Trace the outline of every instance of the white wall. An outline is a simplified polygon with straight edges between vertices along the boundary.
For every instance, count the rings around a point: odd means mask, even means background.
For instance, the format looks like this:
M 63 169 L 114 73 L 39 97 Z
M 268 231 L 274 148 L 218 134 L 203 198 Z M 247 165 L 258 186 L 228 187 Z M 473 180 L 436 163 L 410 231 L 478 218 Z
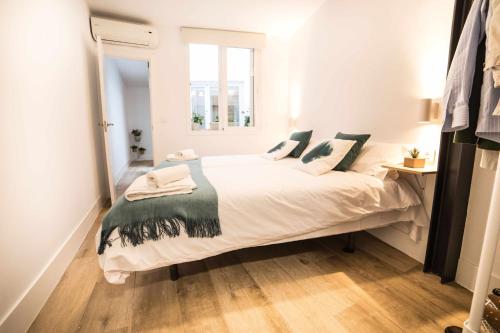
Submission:
M 128 128 L 125 101 L 126 92 L 124 83 L 114 59 L 105 56 L 104 68 L 105 88 L 107 108 L 108 121 L 114 125 L 108 129 L 109 137 L 109 142 L 110 158 L 114 183 L 117 184 L 124 173 L 127 169 L 130 161 L 129 135 Z
M 480 154 L 479 149 L 476 156 L 472 180 L 467 217 L 456 279 L 459 284 L 473 291 L 483 241 L 485 228 L 487 219 L 495 175 L 495 171 L 479 168 Z M 500 266 L 499 245 L 497 247 L 495 263 L 490 283 L 491 287 L 500 287 Z
M 290 113 L 298 129 L 314 129 L 316 138 L 333 137 L 338 131 L 372 134 L 371 141 L 397 143 L 413 143 L 426 148 L 439 145 L 439 126 L 427 126 L 417 125 L 419 101 L 423 98 L 432 98 L 441 96 L 444 87 L 454 0 L 424 0 L 420 1 L 406 0 L 385 0 L 382 6 L 381 2 L 365 0 L 327 0 L 294 36 L 290 48 Z M 376 232 L 377 236 L 422 261 L 425 251 L 426 236 L 416 245 L 405 241 L 405 236 L 392 228 Z M 427 190 L 425 201 L 432 202 L 432 190 Z M 433 178 L 427 181 L 432 186 Z
M 134 153 L 131 153 L 131 160 L 137 159 L 142 160 L 153 160 L 152 132 L 151 130 L 150 101 L 149 86 L 138 86 L 125 84 L 125 108 L 127 117 L 128 131 L 129 134 L 134 129 L 142 129 L 141 143 L 136 143 L 132 137 L 130 137 L 130 143 L 143 147 L 147 149 L 144 155 L 140 156 Z
M 213 135 L 199 134 L 189 134 L 188 127 L 190 117 L 189 102 L 188 48 L 180 39 L 180 27 L 176 26 L 159 27 L 160 44 L 158 49 L 151 50 L 105 45 L 105 52 L 112 55 L 133 58 L 151 58 L 150 66 L 151 84 L 150 88 L 151 100 L 151 116 L 154 129 L 153 134 L 154 158 L 156 164 L 163 160 L 168 153 L 187 148 L 193 148 L 201 155 L 248 153 L 261 153 L 283 138 L 288 134 L 288 44 L 284 41 L 274 38 L 269 38 L 267 47 L 262 51 L 261 108 L 257 121 L 261 123 L 261 128 L 256 132 L 245 134 L 217 134 Z
M 97 127 L 98 117 L 94 45 L 90 38 L 87 6 L 80 0 L 48 0 L 44 1 L 2 0 L 0 4 L 0 42 L 2 46 L 0 66 L 0 139 L 3 157 L 0 166 L 0 222 L 0 332 L 22 332 L 27 328 L 53 289 L 75 253 L 97 214 L 104 182 L 101 170 L 102 161 Z
M 298 115 L 298 126 L 306 128 L 314 128 L 320 137 L 333 135 L 339 130 L 372 133 L 372 140 L 383 142 L 411 143 L 423 140 L 421 135 L 425 128 L 417 125 L 419 100 L 424 98 L 441 96 L 444 87 L 453 7 L 453 0 L 434 1 L 386 0 L 382 6 L 379 2 L 364 0 L 343 1 L 329 0 L 309 19 L 304 27 L 294 36 L 290 53 L 290 74 L 291 112 Z

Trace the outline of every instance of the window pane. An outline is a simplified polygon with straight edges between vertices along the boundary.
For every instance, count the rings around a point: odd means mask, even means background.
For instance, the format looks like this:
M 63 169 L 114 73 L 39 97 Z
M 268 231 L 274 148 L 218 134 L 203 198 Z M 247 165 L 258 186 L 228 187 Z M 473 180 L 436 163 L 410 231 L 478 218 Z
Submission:
M 218 98 L 219 84 L 218 75 L 219 71 L 218 46 L 214 45 L 190 44 L 189 49 L 190 80 L 191 112 L 191 121 L 193 130 L 200 130 L 204 129 L 211 130 L 218 130 Z
M 218 130 L 219 118 L 218 100 L 219 94 L 219 89 L 218 85 L 216 86 L 211 86 L 210 89 L 210 119 L 211 121 L 210 125 L 210 129 L 214 130 Z
M 254 103 L 253 56 L 253 49 L 235 48 L 227 48 L 227 74 L 228 126 L 233 127 L 254 127 Z

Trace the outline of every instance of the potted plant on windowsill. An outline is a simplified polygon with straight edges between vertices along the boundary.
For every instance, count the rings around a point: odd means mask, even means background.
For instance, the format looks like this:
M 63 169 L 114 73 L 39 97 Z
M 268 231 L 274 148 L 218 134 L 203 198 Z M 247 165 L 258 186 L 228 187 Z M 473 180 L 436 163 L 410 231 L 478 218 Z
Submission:
M 144 154 L 147 149 L 143 147 L 139 147 L 141 148 L 138 148 L 138 151 L 139 155 L 144 155 Z
M 409 151 L 409 153 L 410 157 L 405 157 L 404 161 L 404 165 L 405 167 L 414 168 L 421 168 L 425 167 L 425 158 L 419 158 L 420 152 L 417 148 L 413 148 L 413 149 Z
M 133 145 L 131 146 L 130 147 L 132 152 L 137 152 L 138 148 L 138 146 L 137 145 Z
M 133 129 L 131 132 L 132 136 L 133 135 L 136 142 L 140 142 L 141 140 L 142 130 L 138 129 Z
M 200 115 L 196 114 L 194 114 L 192 118 L 192 129 L 194 130 L 198 130 L 202 128 L 204 120 L 204 117 Z

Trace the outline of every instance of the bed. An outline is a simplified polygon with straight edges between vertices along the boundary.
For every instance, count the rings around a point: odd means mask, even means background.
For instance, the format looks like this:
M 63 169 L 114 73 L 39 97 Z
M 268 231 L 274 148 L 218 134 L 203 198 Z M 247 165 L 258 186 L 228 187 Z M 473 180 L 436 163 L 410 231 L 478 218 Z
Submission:
M 123 284 L 131 272 L 148 270 L 202 259 L 238 249 L 353 232 L 386 226 L 394 223 L 407 221 L 410 226 L 408 233 L 415 238 L 419 228 L 425 226 L 425 219 L 417 219 L 421 202 L 417 194 L 405 180 L 381 179 L 356 172 L 332 172 L 316 177 L 295 169 L 297 159 L 287 158 L 277 161 L 269 161 L 258 155 L 207 156 L 201 160 L 203 172 L 217 192 L 219 203 L 219 215 L 222 235 L 212 238 L 190 238 L 184 233 L 174 238 L 165 237 L 155 241 L 149 240 L 138 246 L 123 246 L 116 230 L 109 237 L 110 246 L 98 259 L 107 281 L 114 284 Z M 99 245 L 100 229 L 95 237 Z

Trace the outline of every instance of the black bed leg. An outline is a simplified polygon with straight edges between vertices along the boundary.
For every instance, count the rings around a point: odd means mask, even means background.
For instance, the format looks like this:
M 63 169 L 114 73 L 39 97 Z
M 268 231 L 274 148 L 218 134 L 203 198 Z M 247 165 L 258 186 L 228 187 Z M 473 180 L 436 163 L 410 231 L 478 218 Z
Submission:
M 170 266 L 170 277 L 171 281 L 175 281 L 179 278 L 178 265 L 176 264 Z
M 343 249 L 344 252 L 350 253 L 354 253 L 355 249 L 355 233 L 348 233 L 347 236 L 348 237 L 346 246 Z

